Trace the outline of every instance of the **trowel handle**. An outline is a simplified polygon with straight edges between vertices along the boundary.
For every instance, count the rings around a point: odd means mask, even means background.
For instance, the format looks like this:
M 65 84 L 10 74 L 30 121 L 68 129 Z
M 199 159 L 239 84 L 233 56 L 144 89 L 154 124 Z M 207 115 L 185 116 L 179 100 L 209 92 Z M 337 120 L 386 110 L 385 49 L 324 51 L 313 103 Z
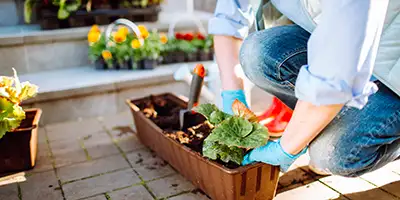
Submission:
M 205 73 L 205 69 L 203 65 L 202 64 L 198 64 L 194 70 L 194 74 L 193 75 L 191 84 L 190 89 L 189 97 L 188 108 L 186 109 L 190 110 L 198 104 L 201 91 L 203 84 Z

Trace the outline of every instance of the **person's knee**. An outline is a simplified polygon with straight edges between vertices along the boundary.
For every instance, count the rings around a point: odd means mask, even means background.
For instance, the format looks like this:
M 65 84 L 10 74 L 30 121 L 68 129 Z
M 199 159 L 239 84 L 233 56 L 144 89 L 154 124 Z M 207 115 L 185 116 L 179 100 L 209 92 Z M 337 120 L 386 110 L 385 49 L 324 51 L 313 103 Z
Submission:
M 244 41 L 241 47 L 240 52 L 240 61 L 242 69 L 245 74 L 252 82 L 256 83 L 260 81 L 265 81 L 265 76 L 274 77 L 270 75 L 275 73 L 276 68 L 274 62 L 274 61 L 270 55 L 271 55 L 270 49 L 268 48 L 270 41 L 267 36 L 270 31 L 266 30 L 267 31 L 256 32 L 248 36 Z
M 318 141 L 318 140 L 311 143 L 309 150 L 310 160 L 311 160 L 310 164 L 314 167 L 318 169 L 333 175 L 337 175 L 347 177 L 357 177 L 367 172 L 368 164 L 369 163 L 368 158 L 361 158 L 351 153 L 349 148 L 344 148 L 339 144 L 326 140 Z

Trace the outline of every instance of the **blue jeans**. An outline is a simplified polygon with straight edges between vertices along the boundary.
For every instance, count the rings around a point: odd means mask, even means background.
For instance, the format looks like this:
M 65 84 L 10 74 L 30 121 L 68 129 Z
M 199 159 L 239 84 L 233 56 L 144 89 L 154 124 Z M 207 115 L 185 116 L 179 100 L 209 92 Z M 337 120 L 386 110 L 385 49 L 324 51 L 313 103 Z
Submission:
M 354 177 L 375 170 L 400 157 L 400 98 L 383 84 L 377 81 L 379 91 L 370 97 L 367 105 L 361 110 L 354 108 L 344 107 L 334 119 L 310 145 L 309 152 L 312 165 L 326 172 L 343 176 Z M 297 100 L 294 94 L 294 89 L 300 68 L 307 63 L 307 44 L 310 34 L 295 24 L 286 26 L 276 27 L 254 33 L 247 37 L 243 44 L 240 54 L 241 64 L 246 75 L 254 84 L 280 99 L 286 104 L 293 109 Z

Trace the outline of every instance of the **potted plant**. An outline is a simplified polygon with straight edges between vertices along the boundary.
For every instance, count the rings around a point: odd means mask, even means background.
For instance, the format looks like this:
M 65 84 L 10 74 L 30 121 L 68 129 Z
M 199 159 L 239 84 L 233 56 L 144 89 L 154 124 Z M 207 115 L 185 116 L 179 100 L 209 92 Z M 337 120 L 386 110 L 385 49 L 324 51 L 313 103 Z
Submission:
M 197 48 L 198 49 L 197 54 L 198 58 L 196 58 L 200 61 L 203 61 L 212 60 L 213 54 L 212 48 L 213 46 L 213 38 L 211 35 L 205 36 L 204 35 L 200 33 L 196 33 L 195 35 L 195 39 L 192 42 Z
M 268 139 L 268 130 L 257 122 L 257 117 L 237 100 L 233 105 L 234 115 L 228 115 L 219 110 L 215 105 L 209 104 L 200 105 L 195 109 L 197 113 L 190 122 L 196 122 L 186 130 L 180 130 L 179 117 L 180 110 L 188 107 L 186 102 L 172 94 L 161 94 L 134 100 L 126 100 L 131 109 L 136 126 L 139 139 L 144 144 L 153 150 L 195 185 L 215 200 L 266 199 L 273 199 L 277 187 L 279 168 L 261 163 L 256 163 L 246 166 L 240 165 L 245 153 L 251 149 L 265 144 Z
M 32 109 L 24 110 L 21 106 L 21 102 L 35 96 L 37 92 L 37 86 L 26 82 L 20 83 L 17 73 L 13 68 L 14 73 L 13 77 L 4 76 L 0 77 L 0 139 L 0 151 L 2 152 L 0 155 L 0 173 L 13 171 L 26 170 L 35 166 L 35 163 L 37 151 L 37 134 L 39 121 L 41 114 L 41 109 Z
M 157 65 L 163 46 L 167 41 L 166 40 L 165 35 L 161 35 L 156 31 L 155 30 L 151 32 L 148 31 L 145 26 L 141 26 L 139 25 L 138 27 L 144 40 L 144 41 L 143 45 L 139 46 L 135 49 L 133 43 L 132 45 L 133 49 L 137 52 L 139 59 L 139 67 L 142 69 L 152 69 Z
M 51 10 L 56 9 L 57 9 L 57 15 L 58 19 L 63 20 L 67 19 L 70 15 L 73 12 L 77 11 L 82 5 L 82 4 L 81 0 L 74 0 L 70 1 L 64 0 L 25 0 L 24 5 L 24 18 L 26 23 L 30 23 L 31 22 L 32 10 L 38 5 L 44 7 L 50 7 Z
M 88 34 L 89 54 L 89 59 L 94 62 L 97 69 L 134 69 L 143 68 L 149 69 L 153 68 L 156 63 L 153 62 L 159 58 L 161 49 L 166 40 L 165 36 L 161 36 L 155 31 L 150 33 L 144 26 L 140 25 L 138 27 L 141 34 L 141 38 L 139 38 L 134 34 L 129 32 L 127 28 L 123 26 L 120 26 L 117 31 L 112 33 L 108 39 L 95 24 L 90 30 Z

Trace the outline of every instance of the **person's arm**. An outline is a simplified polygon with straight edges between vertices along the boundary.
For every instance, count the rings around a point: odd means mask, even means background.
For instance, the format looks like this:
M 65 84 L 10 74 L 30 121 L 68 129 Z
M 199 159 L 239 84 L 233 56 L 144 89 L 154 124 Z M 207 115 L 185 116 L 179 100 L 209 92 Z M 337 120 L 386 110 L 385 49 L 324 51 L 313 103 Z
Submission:
M 218 0 L 214 15 L 214 16 L 209 22 L 209 34 L 214 35 L 214 47 L 222 85 L 222 89 L 223 111 L 232 114 L 231 106 L 233 101 L 237 99 L 247 105 L 243 88 L 243 80 L 236 74 L 235 67 L 239 66 L 239 53 L 242 41 L 247 35 L 250 27 L 254 20 L 254 15 L 252 7 L 249 2 L 249 0 Z
M 308 46 L 308 58 L 309 64 L 301 69 L 296 84 L 296 95 L 299 100 L 293 115 L 281 140 L 282 145 L 284 150 L 291 154 L 297 154 L 330 123 L 345 104 L 361 109 L 368 102 L 368 96 L 377 91 L 377 86 L 370 81 L 381 36 L 388 3 L 388 0 L 330 0 L 323 3 L 321 22 L 311 36 Z
M 383 27 L 388 4 L 388 0 L 324 0 L 322 4 L 322 14 L 320 22 L 312 34 L 308 44 L 308 65 L 302 67 L 297 78 L 295 91 L 298 102 L 295 108 L 294 113 L 280 141 L 275 143 L 268 142 L 266 146 L 255 150 L 245 157 L 244 163 L 249 163 L 255 161 L 260 161 L 281 166 L 283 170 L 287 169 L 296 158 L 303 153 L 308 144 L 331 122 L 344 105 L 355 107 L 360 109 L 368 102 L 368 96 L 377 91 L 377 86 L 370 81 Z
M 222 35 L 214 35 L 214 46 L 216 57 L 217 63 L 219 67 L 221 81 L 223 90 L 243 90 L 243 80 L 237 75 L 235 71 L 235 67 L 239 65 L 239 51 L 242 43 L 242 39 L 230 36 Z

